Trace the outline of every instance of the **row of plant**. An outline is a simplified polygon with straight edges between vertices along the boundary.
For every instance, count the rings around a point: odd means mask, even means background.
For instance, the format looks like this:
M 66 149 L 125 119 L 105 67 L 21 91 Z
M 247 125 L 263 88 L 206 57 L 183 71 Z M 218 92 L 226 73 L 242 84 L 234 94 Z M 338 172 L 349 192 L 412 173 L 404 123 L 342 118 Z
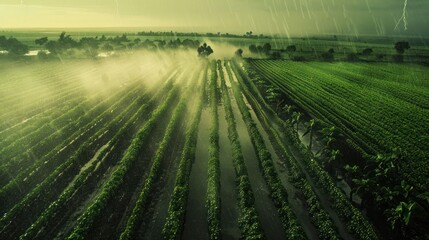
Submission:
M 238 191 L 238 195 L 240 214 L 239 223 L 242 239 L 264 239 L 264 234 L 254 203 L 254 195 L 251 186 L 246 166 L 244 160 L 238 134 L 236 127 L 236 121 L 234 116 L 228 89 L 226 83 L 223 69 L 219 61 L 218 68 L 220 73 L 222 96 L 225 112 L 225 116 L 228 126 L 228 137 L 231 143 L 233 162 L 236 175 L 236 187 Z
M 0 103 L 5 104 L 5 110 L 12 110 L 18 107 L 30 109 L 31 105 L 36 106 L 41 101 L 50 101 L 54 104 L 57 104 L 51 100 L 57 99 L 62 94 L 64 94 L 78 90 L 81 90 L 83 86 L 75 83 L 73 77 L 76 73 L 72 71 L 59 71 L 55 69 L 56 73 L 52 74 L 51 69 L 40 68 L 45 70 L 40 75 L 31 71 L 30 79 L 37 79 L 37 83 L 29 82 L 23 82 L 29 78 L 24 76 L 20 73 L 13 76 L 5 77 L 6 80 L 7 78 L 15 80 L 8 86 L 2 85 L 2 89 L 7 93 L 0 99 Z M 25 105 L 15 100 L 23 97 L 31 97 L 34 102 L 30 102 L 29 104 Z M 1 118 L 7 115 L 12 115 L 13 113 L 9 111 L 5 111 L 0 117 Z M 47 92 L 45 88 L 57 89 L 56 93 Z M 22 87 L 21 91 L 16 91 L 16 87 Z M 21 79 L 15 79 L 15 76 L 23 77 Z M 57 77 L 61 75 L 61 79 Z M 42 108 L 45 106 L 38 106 Z
M 14 132 L 14 129 L 19 126 L 25 127 L 25 126 L 30 124 L 39 117 L 49 113 L 54 110 L 60 110 L 65 108 L 68 106 L 73 106 L 77 104 L 84 99 L 81 93 L 82 90 L 77 90 L 75 91 L 68 91 L 50 99 L 50 102 L 46 101 L 35 102 L 33 103 L 37 105 L 30 104 L 26 104 L 25 108 L 21 106 L 16 106 L 10 110 L 3 110 L 8 113 L 0 118 L 0 131 L 2 135 L 5 134 L 5 136 Z M 75 104 L 70 104 L 72 101 L 69 100 L 75 100 Z M 6 103 L 1 105 L 7 105 Z
M 21 63 L 17 62 L 8 67 L 4 67 L 10 71 L 2 72 L 3 80 L 0 84 L 1 88 L 9 92 L 9 94 L 0 96 L 0 102 L 13 99 L 20 95 L 27 95 L 35 91 L 38 93 L 42 93 L 46 90 L 45 86 L 67 86 L 75 83 L 72 77 L 77 72 L 85 71 L 86 72 L 92 72 L 96 71 L 90 67 L 92 66 L 84 66 L 77 62 L 68 62 L 67 66 L 58 67 L 58 63 L 38 64 L 32 64 L 24 66 Z M 25 91 L 11 91 L 16 88 L 17 84 L 21 84 L 26 86 Z M 36 83 L 28 82 L 28 78 L 38 79 Z M 14 68 L 19 67 L 20 66 L 19 75 Z M 24 67 L 26 71 L 22 71 Z M 61 78 L 57 77 L 61 76 Z
M 60 164 L 59 160 L 63 157 L 67 157 L 67 154 L 63 154 L 66 146 L 71 153 L 72 147 L 78 144 L 87 136 L 92 132 L 98 131 L 101 128 L 103 128 L 103 122 L 108 122 L 110 118 L 115 116 L 116 114 L 121 115 L 121 112 L 125 109 L 121 107 L 128 105 L 130 100 L 137 92 L 130 91 L 130 92 L 121 98 L 87 124 L 81 127 L 80 131 L 73 133 L 70 137 L 65 139 L 47 153 L 43 156 L 34 161 L 26 168 L 22 165 L 22 170 L 4 186 L 0 190 L 0 198 L 4 205 L 2 206 L 6 207 L 6 202 L 13 202 L 17 197 L 22 196 L 30 190 L 34 185 L 38 183 L 37 179 L 43 179 L 45 176 L 50 174 L 50 171 Z M 23 164 L 21 162 L 15 164 Z
M 305 171 L 309 173 L 313 180 L 326 191 L 329 195 L 337 214 L 341 217 L 351 233 L 355 235 L 357 239 L 377 239 L 374 229 L 358 210 L 350 203 L 345 195 L 341 190 L 337 188 L 333 180 L 326 171 L 323 170 L 316 161 L 312 158 L 312 154 L 309 149 L 302 145 L 297 136 L 296 130 L 292 126 L 290 122 L 283 124 L 286 133 L 286 137 L 292 142 L 296 148 L 300 149 L 302 157 L 305 161 L 301 163 L 304 167 Z M 292 172 L 299 167 L 295 164 L 289 164 Z M 291 159 L 290 156 L 285 159 Z M 288 162 L 292 163 L 294 162 L 290 161 Z
M 127 136 L 127 133 L 136 120 L 142 116 L 149 109 L 147 104 L 139 105 L 139 104 L 142 98 L 140 97 L 130 104 L 123 112 L 128 112 L 136 105 L 140 106 L 137 111 L 133 112 L 131 117 L 127 119 L 120 129 L 116 133 L 109 142 L 107 147 L 102 150 L 95 161 L 92 162 L 90 166 L 79 173 L 73 181 L 61 194 L 57 199 L 48 206 L 38 218 L 20 237 L 20 239 L 35 239 L 42 235 L 44 230 L 49 228 L 49 224 L 61 213 L 61 209 L 67 206 L 70 200 L 87 182 L 91 176 L 93 176 L 96 168 L 101 162 L 105 160 L 122 139 Z M 124 115 L 118 115 L 115 120 L 123 119 Z
M 416 140 L 408 134 L 411 131 L 424 132 L 424 125 L 418 124 L 424 119 L 428 117 L 421 109 L 411 104 L 401 101 L 394 97 L 379 92 L 360 83 L 349 82 L 340 77 L 327 71 L 322 71 L 315 68 L 311 68 L 312 75 L 308 74 L 308 67 L 304 66 L 293 66 L 295 71 L 290 73 L 292 78 L 298 79 L 303 82 L 308 82 L 308 90 L 304 90 L 306 94 L 310 94 L 324 104 L 325 108 L 331 106 L 335 106 L 334 110 L 341 120 L 346 119 L 355 127 L 357 133 L 365 137 L 365 140 L 375 143 L 377 152 L 391 149 L 391 145 L 398 144 L 402 147 L 413 151 L 417 154 L 427 149 L 420 144 L 415 144 Z M 326 85 L 326 79 L 329 79 L 329 84 L 327 89 L 323 91 L 316 91 L 319 86 Z M 288 66 L 281 71 L 290 71 Z M 327 95 L 329 95 L 328 99 L 322 98 Z M 412 117 L 407 113 L 413 112 Z M 280 66 L 284 66 L 284 64 L 276 63 Z M 427 138 L 423 134 L 421 138 Z M 346 102 L 344 98 L 348 99 Z
M 319 68 L 314 68 L 317 74 L 328 77 L 334 80 L 335 86 L 331 87 L 337 95 L 355 95 L 353 102 L 358 109 L 356 110 L 362 114 L 361 107 L 366 105 L 366 112 L 370 114 L 372 119 L 377 119 L 375 126 L 379 126 L 383 129 L 374 129 L 376 133 L 383 135 L 396 135 L 401 136 L 395 139 L 393 136 L 380 143 L 386 145 L 390 145 L 394 142 L 403 141 L 401 145 L 406 146 L 407 141 L 413 146 L 414 139 L 409 137 L 409 131 L 412 130 L 419 132 L 423 130 L 421 125 L 415 123 L 424 118 L 425 114 L 421 112 L 422 108 L 414 104 L 419 98 L 427 100 L 428 94 L 422 89 L 409 84 L 403 83 L 398 84 L 391 81 L 381 80 L 377 80 L 373 78 L 360 76 L 360 74 L 352 73 L 348 70 L 331 69 L 327 70 L 319 70 Z M 358 93 L 351 91 L 344 90 L 343 86 L 351 86 L 352 89 L 356 89 Z M 369 103 L 360 101 L 362 99 L 369 99 L 373 100 Z M 382 120 L 380 116 L 387 117 L 392 120 Z M 412 86 L 413 91 L 409 92 L 406 87 Z M 394 126 L 408 126 L 395 129 L 391 128 Z M 401 94 L 397 98 L 397 92 Z M 412 117 L 408 113 L 413 112 Z M 426 147 L 420 149 L 425 151 Z M 380 112 L 384 113 L 381 116 Z M 381 108 L 379 105 L 383 105 Z
M 286 82 L 283 78 L 291 77 L 290 75 L 284 76 L 278 72 L 273 70 L 271 65 L 265 65 L 257 69 L 266 69 L 259 72 L 263 78 L 267 79 L 276 87 L 301 108 L 305 110 L 310 114 L 319 118 L 325 122 L 331 123 L 344 130 L 343 134 L 347 137 L 352 138 L 362 146 L 365 150 L 365 152 L 373 152 L 377 151 L 371 146 L 369 141 L 366 141 L 359 136 L 352 130 L 357 128 L 351 123 L 349 118 L 343 119 L 337 114 L 335 109 L 317 106 L 322 103 L 316 101 L 316 99 L 312 96 L 308 96 L 308 93 L 318 94 L 318 90 L 313 88 L 311 84 L 298 84 L 297 81 L 290 81 L 290 85 L 286 86 Z M 295 91 L 290 89 L 291 87 L 305 89 L 311 88 L 311 90 L 303 91 Z M 324 99 L 323 101 L 333 101 Z M 343 110 L 342 108 L 337 111 Z
M 329 73 L 334 73 L 336 76 L 341 77 L 347 80 L 364 86 L 380 92 L 416 105 L 422 108 L 429 109 L 429 98 L 428 89 L 420 86 L 416 86 L 414 82 L 414 75 L 408 76 L 401 76 L 403 79 L 399 82 L 393 80 L 398 76 L 391 72 L 382 71 L 377 68 L 377 69 L 369 65 L 355 64 L 339 65 L 335 65 L 335 68 L 328 65 L 316 64 L 312 64 L 311 66 Z
M 207 197 L 206 202 L 208 226 L 209 235 L 210 239 L 220 239 L 221 230 L 220 215 L 220 211 L 221 207 L 220 202 L 220 183 L 219 148 L 219 121 L 217 108 L 218 104 L 217 73 L 216 61 L 212 61 L 210 64 L 211 70 L 211 75 L 209 87 L 210 110 L 211 114 L 211 125 L 209 139 L 209 145 L 208 174 Z
M 135 234 L 142 222 L 146 211 L 148 207 L 148 202 L 150 198 L 151 194 L 155 187 L 157 182 L 161 176 L 162 170 L 162 162 L 167 151 L 172 138 L 180 123 L 185 112 L 189 94 L 193 88 L 189 87 L 182 95 L 178 104 L 175 109 L 173 114 L 167 127 L 163 138 L 153 158 L 152 163 L 149 174 L 145 180 L 144 184 L 141 190 L 132 212 L 128 219 L 127 223 L 124 230 L 121 234 L 119 239 L 126 240 L 135 239 Z
M 75 105 L 70 109 L 63 113 L 63 114 L 52 120 L 52 122 L 46 122 L 38 127 L 37 131 L 32 131 L 29 135 L 23 134 L 17 135 L 15 130 L 13 135 L 16 135 L 12 142 L 10 142 L 9 146 L 3 146 L 1 152 L 3 160 L 11 156 L 18 150 L 22 149 L 28 148 L 28 146 L 32 146 L 41 139 L 36 137 L 40 135 L 41 132 L 48 134 L 50 130 L 52 133 L 54 130 L 48 127 L 53 126 L 59 126 L 55 124 L 62 124 L 61 126 L 68 122 L 68 119 L 76 116 L 71 115 L 74 113 L 81 113 L 77 111 L 82 109 L 87 110 L 88 106 L 87 104 L 92 100 L 88 98 L 78 103 L 80 104 Z M 77 94 L 73 98 L 80 98 Z M 96 95 L 93 95 L 92 98 L 96 98 Z M 60 101 L 58 101 L 58 104 L 63 103 Z
M 134 165 L 144 147 L 144 145 L 157 123 L 175 100 L 178 92 L 178 88 L 176 85 L 173 90 L 171 90 L 163 103 L 157 107 L 146 122 L 143 127 L 140 128 L 137 134 L 133 139 L 131 144 L 127 149 L 125 153 L 117 165 L 117 166 L 107 182 L 103 186 L 99 195 L 78 219 L 77 223 L 72 232 L 68 237 L 68 239 L 85 239 L 85 237 L 102 212 L 107 207 L 108 200 L 112 198 L 122 185 L 124 181 L 124 178 L 129 171 Z
M 98 110 L 94 108 L 82 116 L 79 116 L 77 121 L 68 123 L 68 120 L 64 123 L 71 126 L 66 129 L 63 128 L 56 130 L 54 135 L 58 138 L 59 135 L 63 135 L 68 132 L 68 137 L 63 136 L 53 144 L 51 138 L 43 139 L 39 144 L 28 149 L 21 154 L 13 158 L 6 173 L 6 168 L 2 168 L 1 176 L 6 180 L 12 180 L 9 178 L 15 174 L 19 174 L 14 177 L 15 181 L 9 181 L 5 188 L 9 185 L 16 185 L 17 182 L 22 186 L 22 182 L 16 181 L 16 179 L 26 179 L 26 182 L 30 184 L 29 177 L 38 176 L 37 171 L 42 171 L 47 175 L 50 171 L 51 167 L 57 165 L 51 164 L 52 160 L 58 159 L 63 157 L 67 157 L 73 147 L 78 145 L 81 140 L 93 133 L 102 126 L 104 122 L 108 121 L 114 117 L 119 112 L 126 108 L 132 97 L 140 91 L 140 88 L 136 89 L 132 81 L 130 86 L 114 94 L 101 103 L 108 109 L 99 108 Z M 45 154 L 38 154 L 37 161 L 29 161 L 34 158 L 34 154 L 37 148 L 44 149 Z M 79 131 L 73 131 L 72 126 L 79 127 Z M 41 163 L 46 166 L 41 168 Z M 61 126 L 59 122 L 54 124 Z M 0 196 L 2 191 L 1 189 Z
M 2 168 L 7 170 L 11 174 L 16 174 L 16 170 L 25 166 L 28 161 L 26 158 L 29 158 L 29 153 L 31 153 L 32 158 L 38 158 L 44 155 L 51 150 L 53 144 L 68 138 L 75 133 L 77 129 L 82 129 L 93 119 L 100 115 L 122 95 L 126 93 L 126 91 L 121 91 L 102 101 L 94 107 L 89 107 L 89 103 L 94 99 L 89 98 L 84 101 L 63 114 L 58 118 L 39 126 L 37 130 L 30 133 L 29 135 L 23 136 L 4 149 L 0 153 L 2 156 Z M 71 123 L 70 119 L 77 119 Z
M 82 92 L 83 86 L 77 86 L 73 85 L 71 86 L 63 87 L 59 87 L 58 91 L 50 95 L 47 95 L 42 92 L 38 96 L 36 93 L 32 93 L 34 96 L 28 94 L 26 95 L 19 96 L 8 101 L 1 102 L 3 109 L 4 113 L 0 117 L 2 120 L 0 126 L 0 132 L 12 126 L 21 122 L 23 117 L 30 117 L 38 114 L 48 109 L 52 109 L 53 107 L 60 106 L 68 100 L 80 95 Z M 16 100 L 23 98 L 33 100 L 25 105 L 20 101 Z M 49 88 L 52 86 L 48 86 Z
M 429 140 L 426 134 L 425 124 L 421 124 L 429 115 L 416 106 L 393 97 L 356 83 L 349 83 L 329 72 L 311 68 L 312 75 L 308 75 L 309 69 L 305 66 L 293 66 L 296 71 L 292 73 L 289 65 L 278 73 L 288 71 L 292 79 L 308 83 L 295 85 L 296 81 L 284 80 L 298 89 L 302 89 L 304 93 L 312 95 L 298 98 L 298 102 L 313 98 L 311 105 L 321 112 L 315 115 L 326 118 L 336 126 L 360 147 L 365 149 L 365 152 L 374 155 L 378 153 L 387 153 L 392 152 L 394 146 L 398 146 L 407 152 L 405 158 L 409 164 L 402 170 L 407 177 L 406 180 L 410 182 L 420 191 L 427 189 L 428 182 L 426 169 L 414 170 L 423 165 L 427 150 L 424 143 Z M 317 86 L 329 89 L 320 91 Z M 284 76 L 280 76 L 274 78 L 284 79 Z M 337 116 L 334 122 L 332 115 Z M 276 63 L 281 67 L 285 64 Z M 326 85 L 328 78 L 330 84 Z
M 16 224 L 19 222 L 22 229 L 31 224 L 31 218 L 28 218 L 28 214 L 31 216 L 37 216 L 63 191 L 80 171 L 81 167 L 94 156 L 95 152 L 102 141 L 108 142 L 109 137 L 115 134 L 114 129 L 118 129 L 122 124 L 124 114 L 132 114 L 125 112 L 123 114 L 119 114 L 116 118 L 107 124 L 82 143 L 72 156 L 68 158 L 50 173 L 42 182 L 38 184 L 18 203 L 11 208 L 0 220 L 0 228 L 1 233 L 7 235 L 11 232 L 18 233 Z M 126 109 L 132 111 L 141 104 L 140 98 L 138 98 Z
M 169 204 L 168 211 L 168 215 L 162 231 L 163 239 L 176 239 L 180 238 L 184 225 L 189 188 L 189 179 L 193 160 L 195 156 L 198 132 L 198 126 L 200 122 L 204 99 L 204 92 L 206 87 L 207 77 L 207 66 L 204 71 L 205 72 L 203 81 L 200 87 L 199 94 L 195 111 L 193 114 L 192 121 L 186 133 L 186 137 L 184 148 L 182 152 L 179 165 L 174 188 Z
M 298 222 L 287 201 L 287 194 L 286 190 L 282 184 L 277 173 L 270 153 L 267 148 L 261 135 L 250 113 L 244 100 L 238 85 L 234 82 L 231 82 L 232 86 L 233 92 L 243 118 L 245 122 L 259 161 L 259 165 L 267 185 L 270 191 L 270 195 L 275 205 L 278 209 L 282 224 L 285 231 L 290 239 L 305 239 L 306 237 L 304 232 Z M 232 76 L 231 70 L 227 67 L 228 74 Z M 235 75 L 239 78 L 240 76 Z
M 308 211 L 313 224 L 318 231 L 320 239 L 338 239 L 338 234 L 334 224 L 323 208 L 317 195 L 313 190 L 304 175 L 302 171 L 298 166 L 295 158 L 291 156 L 290 150 L 287 149 L 274 128 L 270 126 L 272 123 L 268 121 L 260 107 L 253 107 L 257 110 L 256 114 L 261 117 L 263 125 L 267 131 L 275 141 L 272 141 L 278 145 L 281 150 L 282 160 L 286 165 L 289 171 L 289 175 L 288 177 L 295 188 L 297 190 L 304 196 Z M 260 94 L 255 85 L 246 78 L 240 75 L 239 80 L 241 88 L 246 97 L 247 95 L 251 101 L 253 106 L 260 104 L 264 105 L 265 108 L 270 108 Z M 255 99 L 254 95 L 258 96 L 259 101 Z M 236 64 L 233 69 L 234 69 L 238 72 Z M 253 89 L 252 92 L 249 87 Z
M 29 117 L 24 121 L 22 121 L 22 117 L 15 113 L 15 115 L 6 118 L 5 120 L 12 120 L 9 118 L 16 117 L 21 118 L 21 122 L 17 122 L 12 126 L 0 131 L 0 147 L 8 146 L 5 144 L 10 144 L 12 141 L 20 136 L 23 136 L 31 133 L 31 127 L 36 128 L 35 127 L 40 125 L 44 122 L 48 122 L 53 120 L 59 117 L 65 110 L 70 109 L 78 104 L 84 100 L 84 95 L 76 93 L 72 94 L 62 101 L 57 101 L 60 99 L 56 99 L 54 104 L 45 108 L 34 115 Z

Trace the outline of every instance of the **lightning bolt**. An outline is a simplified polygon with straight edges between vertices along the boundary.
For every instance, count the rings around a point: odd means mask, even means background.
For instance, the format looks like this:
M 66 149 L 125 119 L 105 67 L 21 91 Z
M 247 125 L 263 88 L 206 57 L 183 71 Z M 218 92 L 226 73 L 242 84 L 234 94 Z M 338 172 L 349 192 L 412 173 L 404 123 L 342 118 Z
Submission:
M 407 4 L 408 0 L 405 0 L 403 10 L 402 16 L 398 21 L 395 27 L 395 30 L 399 28 L 398 27 L 402 19 L 404 25 L 404 29 L 406 32 L 407 28 L 407 24 L 408 25 L 406 16 L 407 14 L 406 7 L 407 9 Z

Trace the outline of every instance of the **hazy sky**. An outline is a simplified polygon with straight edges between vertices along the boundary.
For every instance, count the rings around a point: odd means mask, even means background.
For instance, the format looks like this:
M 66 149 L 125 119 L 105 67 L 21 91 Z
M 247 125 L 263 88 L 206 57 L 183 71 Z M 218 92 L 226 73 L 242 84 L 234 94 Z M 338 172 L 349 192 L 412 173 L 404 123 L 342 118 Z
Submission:
M 140 27 L 144 30 L 173 30 L 183 31 L 244 33 L 250 31 L 267 34 L 276 33 L 293 35 L 320 34 L 348 34 L 357 35 L 364 34 L 379 35 L 404 34 L 429 36 L 429 0 L 407 0 L 406 14 L 407 26 L 406 31 L 402 17 L 405 0 L 0 0 L 0 28 L 42 28 L 91 27 Z

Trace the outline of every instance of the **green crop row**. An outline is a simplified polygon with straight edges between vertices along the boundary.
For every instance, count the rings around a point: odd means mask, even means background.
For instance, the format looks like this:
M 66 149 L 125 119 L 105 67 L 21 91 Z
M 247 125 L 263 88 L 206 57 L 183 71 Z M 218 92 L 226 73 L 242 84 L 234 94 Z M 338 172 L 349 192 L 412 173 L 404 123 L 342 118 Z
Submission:
M 45 168 L 51 168 L 51 166 L 55 167 L 56 166 L 53 162 L 63 149 L 69 142 L 76 142 L 76 139 L 81 137 L 87 132 L 98 125 L 99 126 L 103 125 L 99 123 L 109 115 L 113 113 L 116 113 L 115 109 L 122 111 L 118 106 L 125 101 L 134 95 L 133 91 L 131 91 L 122 97 L 115 103 L 101 114 L 94 118 L 88 123 L 84 126 L 81 126 L 80 131 L 77 131 L 68 138 L 63 141 L 46 154 L 33 162 L 31 166 L 20 172 L 7 184 L 1 188 L 0 193 L 0 198 L 2 201 L 7 198 L 11 200 L 16 199 L 16 197 L 23 195 L 26 191 L 24 190 L 30 188 L 36 184 L 32 179 L 37 176 L 39 179 L 41 174 L 36 174 L 41 171 L 47 172 Z M 6 208 L 6 202 L 2 205 Z M 13 194 L 14 198 L 9 197 Z
M 287 193 L 281 182 L 275 169 L 271 155 L 267 148 L 261 135 L 253 119 L 252 118 L 248 108 L 242 97 L 238 84 L 233 82 L 232 87 L 235 97 L 244 121 L 245 121 L 246 125 L 257 155 L 262 173 L 270 191 L 270 195 L 275 205 L 278 209 L 282 224 L 285 231 L 290 239 L 304 239 L 306 238 L 302 228 L 298 223 L 287 201 Z M 236 75 L 238 79 L 241 76 Z
M 416 88 L 410 80 L 398 80 L 392 81 L 388 79 L 378 80 L 383 72 L 374 68 L 366 70 L 381 75 L 376 78 L 362 79 L 366 76 L 343 69 L 334 69 L 330 67 L 317 67 L 300 64 L 278 61 L 265 61 L 250 61 L 251 65 L 265 78 L 284 91 L 291 100 L 315 117 L 338 127 L 342 132 L 344 136 L 354 142 L 350 147 L 372 155 L 380 153 L 391 152 L 394 147 L 399 147 L 407 152 L 405 159 L 408 163 L 402 171 L 407 176 L 406 180 L 410 182 L 420 191 L 427 189 L 428 182 L 427 177 L 428 173 L 427 168 L 419 167 L 425 165 L 428 151 L 425 143 L 429 141 L 427 130 L 428 126 L 425 120 L 429 118 L 428 112 L 423 110 L 421 106 L 425 104 L 425 101 L 418 100 L 427 95 L 423 89 Z M 416 79 L 417 85 L 423 79 Z M 398 88 L 405 90 L 397 93 Z M 399 67 L 398 70 L 406 67 Z
M 175 109 L 171 119 L 167 127 L 166 131 L 162 140 L 153 158 L 152 162 L 152 166 L 148 175 L 138 198 L 124 230 L 121 234 L 120 237 L 121 240 L 130 240 L 135 238 L 135 234 L 143 219 L 145 211 L 147 211 L 147 206 L 150 195 L 154 187 L 160 176 L 161 168 L 161 162 L 164 157 L 168 147 L 174 134 L 174 132 L 177 128 L 186 109 L 186 105 L 191 87 L 182 95 L 178 104 Z
M 225 78 L 222 67 L 219 62 L 219 68 L 222 92 L 222 97 L 226 114 L 225 116 L 228 126 L 228 137 L 231 144 L 233 160 L 236 176 L 236 183 L 238 191 L 238 195 L 240 212 L 239 225 L 243 239 L 264 239 L 264 235 L 262 227 L 258 217 L 256 209 L 254 205 L 254 195 L 250 183 L 246 166 L 244 160 L 238 134 L 237 132 L 235 118 L 233 114 L 233 110 L 231 104 L 231 100 L 229 96 L 229 92 L 225 82 Z
M 102 210 L 106 208 L 108 200 L 113 197 L 115 193 L 121 186 L 124 180 L 124 177 L 134 164 L 143 148 L 143 146 L 152 130 L 158 121 L 163 115 L 174 101 L 177 94 L 177 87 L 175 87 L 168 95 L 166 100 L 153 111 L 150 117 L 142 128 L 140 128 L 136 136 L 132 141 L 131 145 L 127 148 L 126 152 L 118 164 L 107 183 L 102 188 L 101 192 L 95 200 L 78 219 L 77 224 L 68 238 L 69 239 L 84 239 L 91 227 L 102 212 Z
M 186 211 L 186 207 L 189 190 L 189 177 L 192 166 L 192 161 L 195 157 L 195 151 L 197 140 L 198 127 L 201 117 L 204 99 L 204 92 L 207 79 L 207 67 L 205 70 L 205 76 L 200 87 L 200 92 L 198 97 L 198 101 L 195 112 L 193 113 L 192 122 L 186 133 L 186 138 L 184 148 L 182 152 L 173 192 L 169 204 L 168 211 L 168 215 L 162 231 L 163 239 L 179 239 L 182 232 Z
M 275 129 L 269 125 L 271 124 L 266 118 L 262 117 L 264 125 L 268 127 L 265 128 L 270 132 L 278 146 L 281 148 L 282 152 L 283 160 L 289 169 L 289 174 L 291 182 L 296 189 L 301 191 L 308 206 L 309 214 L 314 226 L 318 229 L 320 239 L 338 239 L 337 233 L 334 224 L 327 213 L 323 209 L 317 196 L 305 178 L 303 173 L 296 163 L 296 159 L 292 157 L 290 151 L 287 150 Z M 242 77 L 239 78 L 242 89 L 245 95 L 250 97 L 253 105 L 259 104 L 264 106 L 269 112 L 274 113 L 262 97 L 254 84 L 245 77 L 243 78 L 243 73 L 239 73 Z M 263 115 L 261 107 L 256 107 L 258 115 Z M 297 141 L 296 134 L 290 134 L 296 143 Z M 256 98 L 251 94 L 254 94 L 259 97 L 259 101 L 253 98 Z M 250 92 L 249 87 L 254 91 Z
M 210 107 L 212 119 L 209 140 L 209 149 L 208 172 L 207 196 L 206 203 L 209 235 L 210 239 L 220 239 L 221 228 L 220 217 L 220 177 L 219 154 L 219 121 L 217 109 L 218 101 L 217 79 L 216 62 L 212 60 L 211 65 L 211 75 L 209 87 Z
M 104 138 L 111 129 L 118 129 L 121 125 L 121 121 L 123 120 L 123 116 L 119 115 L 116 118 L 99 130 L 83 143 L 81 145 L 72 156 L 63 162 L 40 183 L 35 187 L 25 197 L 0 219 L 0 225 L 1 233 L 5 234 L 11 231 L 18 232 L 12 228 L 14 228 L 17 221 L 20 221 L 21 217 L 25 219 L 20 226 L 25 227 L 24 222 L 28 222 L 24 215 L 31 213 L 31 215 L 38 215 L 45 207 L 47 207 L 52 198 L 61 193 L 61 189 L 66 188 L 67 184 L 73 179 L 73 176 L 79 173 L 79 166 L 85 165 L 83 164 L 92 157 L 95 144 L 99 139 Z M 136 99 L 136 101 L 130 109 L 134 108 L 140 104 L 140 99 Z
M 313 180 L 327 192 L 333 202 L 333 206 L 337 213 L 344 221 L 350 232 L 355 235 L 357 239 L 377 239 L 374 229 L 358 210 L 350 203 L 344 193 L 336 187 L 333 180 L 326 171 L 325 172 L 313 158 L 312 160 L 311 154 L 308 149 L 303 146 L 296 136 L 296 133 L 293 127 L 288 123 L 283 122 L 285 134 L 290 141 L 294 143 L 295 147 L 300 150 L 302 156 L 305 161 L 302 162 L 306 171 L 309 173 Z M 299 171 L 298 166 L 291 161 L 291 157 L 287 155 L 286 160 L 287 159 L 291 168 L 291 172 Z M 291 175 L 298 181 L 300 177 L 296 175 Z M 312 194 L 310 193 L 305 193 L 306 191 L 303 192 L 308 195 L 307 200 Z M 285 152 L 287 152 L 285 148 L 283 147 Z
M 55 218 L 58 214 L 62 214 L 58 211 L 67 205 L 70 199 L 87 181 L 92 174 L 98 164 L 105 159 L 108 154 L 115 148 L 117 144 L 127 133 L 127 132 L 135 121 L 147 111 L 149 105 L 145 104 L 139 106 L 139 109 L 135 112 L 133 114 L 118 131 L 109 142 L 109 146 L 104 149 L 98 156 L 96 160 L 90 166 L 80 173 L 76 178 L 61 194 L 56 201 L 52 202 L 44 211 L 39 217 L 36 222 L 31 225 L 19 239 L 35 239 L 41 229 L 47 229 L 51 220 Z M 133 106 L 138 104 L 142 98 L 138 98 L 125 109 L 124 112 L 127 112 L 134 107 Z M 118 120 L 123 117 L 119 115 L 115 118 Z

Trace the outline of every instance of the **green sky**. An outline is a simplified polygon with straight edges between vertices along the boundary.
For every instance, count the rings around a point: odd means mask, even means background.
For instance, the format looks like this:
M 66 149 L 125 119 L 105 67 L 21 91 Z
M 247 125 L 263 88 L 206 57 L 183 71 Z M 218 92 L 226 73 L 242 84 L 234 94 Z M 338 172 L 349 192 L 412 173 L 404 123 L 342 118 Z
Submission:
M 401 19 L 405 0 L 0 0 L 0 28 L 32 28 L 101 27 L 140 27 L 144 30 L 176 30 L 180 31 L 217 32 L 243 33 L 251 30 L 256 33 L 272 34 L 276 33 L 293 35 L 320 34 L 382 35 L 403 34 L 429 36 L 429 29 L 426 25 L 429 21 L 429 0 L 408 0 L 406 11 L 407 31 L 404 27 L 404 23 Z M 397 21 L 400 21 L 396 29 Z

